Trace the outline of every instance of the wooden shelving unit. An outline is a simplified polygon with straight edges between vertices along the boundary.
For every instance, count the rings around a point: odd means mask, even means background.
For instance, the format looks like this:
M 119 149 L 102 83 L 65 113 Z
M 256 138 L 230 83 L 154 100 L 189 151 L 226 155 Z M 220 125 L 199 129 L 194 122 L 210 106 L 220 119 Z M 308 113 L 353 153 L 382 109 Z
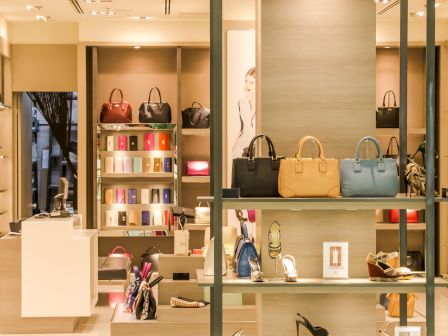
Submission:
M 182 183 L 210 183 L 210 176 L 182 176 Z

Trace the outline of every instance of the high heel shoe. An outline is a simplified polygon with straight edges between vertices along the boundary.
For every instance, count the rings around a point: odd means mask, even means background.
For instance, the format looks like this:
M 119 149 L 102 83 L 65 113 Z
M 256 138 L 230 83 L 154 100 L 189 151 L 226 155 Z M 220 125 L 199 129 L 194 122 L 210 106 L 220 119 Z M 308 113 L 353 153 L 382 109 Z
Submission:
M 241 329 L 237 331 L 231 336 L 244 336 L 244 331 L 245 330 Z
M 369 276 L 370 281 L 381 281 L 390 282 L 400 280 L 410 279 L 414 275 L 419 273 L 413 272 L 408 268 L 404 267 L 392 267 L 388 262 L 388 260 L 392 260 L 391 257 L 397 252 L 386 254 L 381 252 L 374 256 L 371 252 L 367 257 L 367 261 Z
M 295 261 L 294 257 L 290 255 L 284 255 L 282 258 L 282 263 L 285 273 L 285 281 L 288 282 L 297 282 L 297 273 Z
M 252 282 L 263 282 L 263 272 L 261 272 L 261 269 L 260 264 L 258 258 L 255 257 L 251 255 L 249 258 L 249 263 L 251 270 L 251 272 L 250 277 Z
M 298 317 L 296 320 L 297 332 L 297 336 L 299 336 L 300 325 L 302 325 L 306 328 L 307 328 L 311 335 L 316 336 L 328 336 L 329 332 L 324 328 L 319 326 L 314 327 L 304 316 L 298 313 L 297 312 Z
M 274 221 L 271 225 L 268 234 L 268 250 L 269 256 L 271 259 L 275 259 L 279 257 L 281 253 L 281 241 L 280 228 L 280 224 L 276 221 Z

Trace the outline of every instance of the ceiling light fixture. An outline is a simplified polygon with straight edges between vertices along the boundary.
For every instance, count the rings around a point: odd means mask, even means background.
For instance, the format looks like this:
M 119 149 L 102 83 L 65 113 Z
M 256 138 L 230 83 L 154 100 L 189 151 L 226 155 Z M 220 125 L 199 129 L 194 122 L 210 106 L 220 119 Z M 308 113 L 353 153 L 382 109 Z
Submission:
M 108 7 L 106 10 L 98 11 L 93 11 L 89 12 L 91 16 L 92 15 L 94 16 L 98 15 L 107 16 L 112 16 L 116 14 L 113 10 L 112 12 Z
M 375 0 L 376 3 L 387 3 L 391 0 Z
M 50 18 L 50 16 L 38 15 L 35 16 L 36 20 L 41 21 L 47 22 Z
M 134 46 L 133 48 L 137 50 L 142 48 L 140 47 L 142 46 Z
M 26 9 L 29 11 L 33 10 L 38 11 L 42 8 L 42 6 L 26 5 Z
M 130 17 L 130 19 L 139 20 L 144 20 L 155 19 L 155 17 L 151 16 L 134 16 Z

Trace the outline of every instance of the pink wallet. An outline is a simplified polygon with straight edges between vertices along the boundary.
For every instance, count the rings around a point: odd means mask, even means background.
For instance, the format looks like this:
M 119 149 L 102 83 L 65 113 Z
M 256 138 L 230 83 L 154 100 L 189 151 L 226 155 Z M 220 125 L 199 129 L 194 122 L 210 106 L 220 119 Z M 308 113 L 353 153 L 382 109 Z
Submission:
M 119 204 L 125 204 L 125 189 L 121 188 L 117 188 L 116 191 L 116 203 Z
M 186 175 L 189 176 L 209 176 L 209 162 L 207 161 L 188 161 L 187 159 L 186 164 Z
M 144 150 L 146 151 L 150 151 L 155 150 L 155 137 L 154 133 L 146 133 L 144 136 Z
M 125 135 L 119 135 L 118 138 L 118 150 L 121 151 L 126 151 L 127 149 L 127 136 Z

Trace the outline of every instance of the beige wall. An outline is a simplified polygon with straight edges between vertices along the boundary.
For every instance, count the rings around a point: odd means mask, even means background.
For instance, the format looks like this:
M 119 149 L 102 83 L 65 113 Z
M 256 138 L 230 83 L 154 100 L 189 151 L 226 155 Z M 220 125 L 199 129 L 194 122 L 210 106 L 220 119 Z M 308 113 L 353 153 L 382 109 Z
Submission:
M 389 20 L 378 18 L 376 24 L 376 39 L 377 43 L 398 42 L 400 39 L 400 27 L 398 21 Z M 408 39 L 411 42 L 426 42 L 426 17 L 422 17 L 420 18 L 410 18 L 409 22 Z M 437 20 L 436 25 L 436 41 L 444 41 L 448 40 L 448 20 Z
M 43 92 L 48 91 L 77 91 L 77 49 L 76 45 L 12 45 L 12 77 L 13 75 L 12 87 L 14 92 L 39 91 Z

